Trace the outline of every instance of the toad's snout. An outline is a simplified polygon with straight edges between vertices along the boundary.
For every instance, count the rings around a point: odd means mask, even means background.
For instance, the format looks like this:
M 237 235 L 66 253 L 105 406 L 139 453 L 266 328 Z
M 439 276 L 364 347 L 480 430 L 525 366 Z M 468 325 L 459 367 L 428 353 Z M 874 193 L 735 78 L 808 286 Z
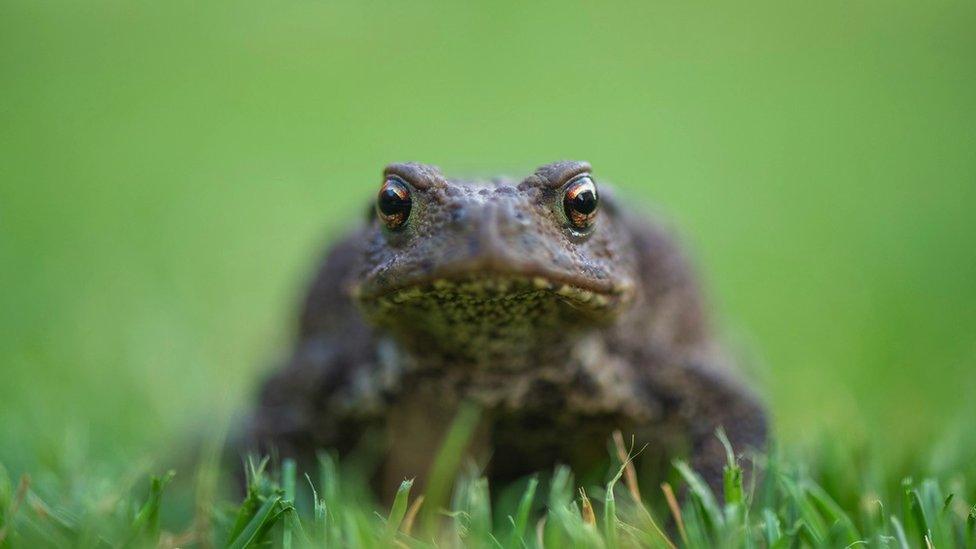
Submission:
M 489 203 L 466 203 L 455 206 L 451 225 L 454 233 L 453 242 L 446 256 L 457 269 L 515 270 L 532 262 L 532 254 L 542 251 L 543 244 L 539 236 L 533 233 L 532 221 L 524 215 L 513 201 L 496 201 Z

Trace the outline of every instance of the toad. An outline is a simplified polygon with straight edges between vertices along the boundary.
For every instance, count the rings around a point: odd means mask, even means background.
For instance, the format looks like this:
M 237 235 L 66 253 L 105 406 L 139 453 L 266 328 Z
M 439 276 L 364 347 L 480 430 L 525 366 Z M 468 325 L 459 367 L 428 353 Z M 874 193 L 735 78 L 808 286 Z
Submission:
M 737 451 L 764 446 L 767 419 L 760 401 L 733 371 L 711 332 L 700 290 L 683 251 L 663 225 L 637 213 L 596 178 L 586 162 L 562 161 L 543 166 L 524 179 L 461 180 L 448 178 L 432 166 L 410 163 L 388 165 L 367 219 L 331 246 L 307 294 L 291 359 L 264 384 L 250 427 L 250 438 L 285 455 L 306 456 L 322 447 L 348 452 L 372 432 L 383 457 L 383 482 L 393 486 L 404 477 L 424 476 L 459 405 L 473 401 L 482 411 L 471 451 L 486 460 L 486 474 L 495 481 L 505 481 L 564 462 L 582 472 L 606 463 L 608 435 L 616 429 L 631 436 L 662 464 L 683 455 L 719 493 L 726 453 L 715 433 L 721 426 Z

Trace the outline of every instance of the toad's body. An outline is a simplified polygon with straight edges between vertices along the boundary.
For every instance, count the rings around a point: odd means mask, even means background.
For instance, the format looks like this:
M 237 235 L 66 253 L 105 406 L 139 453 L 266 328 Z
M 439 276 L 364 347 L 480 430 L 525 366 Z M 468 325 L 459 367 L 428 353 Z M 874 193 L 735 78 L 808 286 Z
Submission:
M 483 411 L 476 444 L 491 476 L 505 480 L 565 462 L 584 472 L 604 460 L 608 435 L 616 428 L 648 444 L 666 458 L 686 453 L 711 483 L 719 482 L 724 456 L 713 432 L 723 425 L 736 449 L 763 444 L 766 425 L 761 407 L 728 373 L 706 328 L 698 288 L 680 251 L 665 231 L 629 213 L 602 188 L 599 197 L 587 163 L 561 161 L 541 168 L 524 180 L 459 181 L 446 179 L 434 168 L 413 163 L 388 166 L 375 216 L 331 249 L 306 299 L 296 348 L 289 364 L 266 383 L 250 430 L 254 439 L 288 454 L 306 455 L 320 447 L 347 451 L 361 442 L 365 433 L 375 433 L 386 456 L 386 480 L 424 475 L 461 401 L 475 402 Z

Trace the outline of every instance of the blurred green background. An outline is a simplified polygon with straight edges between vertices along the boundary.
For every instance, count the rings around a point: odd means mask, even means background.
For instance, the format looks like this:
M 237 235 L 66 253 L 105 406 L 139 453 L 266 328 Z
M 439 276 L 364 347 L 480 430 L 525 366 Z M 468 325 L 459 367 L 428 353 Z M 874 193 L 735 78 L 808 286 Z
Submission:
M 840 440 L 881 437 L 893 456 L 912 451 L 951 424 L 973 419 L 976 362 L 976 3 L 855 1 L 718 3 L 678 1 L 618 3 L 192 2 L 47 2 L 3 0 L 0 11 L 0 460 L 17 469 L 58 461 L 77 449 L 103 460 L 122 461 L 153 455 L 210 426 L 236 422 L 261 375 L 286 353 L 298 298 L 323 245 L 360 219 L 386 162 L 415 159 L 438 164 L 449 174 L 525 173 L 555 158 L 583 158 L 630 198 L 668 213 L 696 256 L 727 341 L 766 389 L 782 440 L 798 444 L 828 433 Z

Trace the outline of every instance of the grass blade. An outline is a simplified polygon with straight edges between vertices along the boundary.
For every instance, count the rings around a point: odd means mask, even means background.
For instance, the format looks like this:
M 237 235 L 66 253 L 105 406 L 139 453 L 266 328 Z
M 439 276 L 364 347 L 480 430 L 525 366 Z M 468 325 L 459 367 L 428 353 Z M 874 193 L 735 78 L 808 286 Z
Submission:
M 581 504 L 581 514 L 583 522 L 588 526 L 592 527 L 596 527 L 596 516 L 590 500 L 587 496 L 584 488 L 579 489 Z
M 784 476 L 778 479 L 792 513 L 797 516 L 811 536 L 818 540 L 826 540 L 829 528 L 806 489 L 791 478 Z
M 913 518 L 919 529 L 921 546 L 924 547 L 928 545 L 928 540 L 931 539 L 931 527 L 923 505 L 920 493 L 917 489 L 911 489 L 908 494 L 910 505 L 910 511 Z
M 720 428 L 716 431 L 716 435 L 725 449 L 727 461 L 723 469 L 723 485 L 726 505 L 740 505 L 744 504 L 743 476 L 742 469 L 738 464 L 731 444 L 724 430 Z
M 228 535 L 228 540 L 236 539 L 244 529 L 258 510 L 262 502 L 260 494 L 260 486 L 262 483 L 262 477 L 264 473 L 264 469 L 268 462 L 267 458 L 262 459 L 256 466 L 253 456 L 249 456 L 246 461 L 245 468 L 247 479 L 247 492 L 245 498 L 237 512 L 234 524 Z
M 909 545 L 905 531 L 900 521 L 895 516 L 891 516 L 891 521 L 894 532 L 894 537 L 901 549 L 910 549 L 911 546 Z
M 782 537 L 781 523 L 773 510 L 766 507 L 763 511 L 763 518 L 762 529 L 763 537 L 766 543 L 767 547 L 774 547 L 779 543 Z
M 282 471 L 281 475 L 282 479 L 282 487 L 284 492 L 283 499 L 287 501 L 294 502 L 296 497 L 296 478 L 297 474 L 296 469 L 296 464 L 294 460 L 289 458 L 284 460 L 282 464 Z
M 543 534 L 543 541 L 539 545 L 545 547 L 564 547 L 570 545 L 571 541 L 567 536 L 572 528 L 571 524 L 567 524 L 568 513 L 565 512 L 571 505 L 574 484 L 572 472 L 567 466 L 559 465 L 555 470 L 550 483 L 547 503 L 550 512 L 537 523 L 542 525 L 540 530 Z
M 480 417 L 480 409 L 475 403 L 465 402 L 459 409 L 439 450 L 431 469 L 425 494 L 427 503 L 422 511 L 422 525 L 425 532 L 432 535 L 436 532 L 439 519 L 439 511 L 446 505 L 451 486 L 458 470 L 463 453 L 473 434 Z
M 280 516 L 281 509 L 280 508 L 281 498 L 280 494 L 266 499 L 262 505 L 243 528 L 238 536 L 227 543 L 228 549 L 243 549 L 251 546 L 261 539 L 262 534 L 268 530 L 276 521 Z
M 410 536 L 412 533 L 413 526 L 425 499 L 423 494 L 420 494 L 409 507 L 401 525 L 401 530 L 405 535 Z
M 805 487 L 805 491 L 808 497 L 823 517 L 844 536 L 844 544 L 850 544 L 858 541 L 861 537 L 852 520 L 834 500 L 818 485 L 811 482 Z
M 312 543 L 302 524 L 301 518 L 295 508 L 292 504 L 287 504 L 283 514 L 285 531 L 295 534 L 298 540 L 298 546 L 304 548 L 311 547 Z
M 641 503 L 641 497 L 635 468 L 634 468 L 630 454 L 625 445 L 622 434 L 619 430 L 615 430 L 612 435 L 613 440 L 619 461 L 623 464 L 624 470 L 624 478 L 625 484 L 634 502 Z
M 799 519 L 795 527 L 795 536 L 803 541 L 808 545 L 812 547 L 823 547 L 827 546 L 824 537 L 810 527 L 808 523 L 803 519 Z
M 319 471 L 319 492 L 326 505 L 334 507 L 338 501 L 340 489 L 339 476 L 336 460 L 332 455 L 326 452 L 318 452 L 317 457 Z
M 130 534 L 126 545 L 132 545 L 135 540 L 141 539 L 143 543 L 155 545 L 159 539 L 159 514 L 163 490 L 175 475 L 175 471 L 169 471 L 165 476 L 151 478 L 149 494 L 146 501 L 132 522 Z
M 688 496 L 694 506 L 698 508 L 700 518 L 704 530 L 702 533 L 713 537 L 717 535 L 724 525 L 723 515 L 712 492 L 701 477 L 685 461 L 677 460 L 673 464 L 689 487 Z
M 288 458 L 283 461 L 281 474 L 284 493 L 284 500 L 293 505 L 296 497 L 296 462 L 292 459 Z M 282 545 L 283 549 L 291 549 L 292 545 L 292 528 L 297 521 L 293 521 L 287 520 L 287 515 L 282 534 Z M 292 514 L 295 512 L 292 507 Z M 300 529 L 300 522 L 298 526 Z
M 604 530 L 605 542 L 610 549 L 613 549 L 618 546 L 616 503 L 614 492 L 615 485 L 620 479 L 625 471 L 628 460 L 618 470 L 612 479 L 607 483 L 606 488 L 604 514 Z
M 520 499 L 514 519 L 512 519 L 513 528 L 510 539 L 509 547 L 517 547 L 525 543 L 524 536 L 529 524 L 530 513 L 533 505 L 538 483 L 538 478 L 534 476 L 529 479 L 528 484 Z
M 22 475 L 19 482 L 16 494 L 9 494 L 9 479 L 7 478 L 5 469 L 0 466 L 0 483 L 4 484 L 0 487 L 3 491 L 0 495 L 0 546 L 2 546 L 9 533 L 12 529 L 12 524 L 20 507 L 27 495 L 30 485 L 30 477 L 26 474 Z
M 976 547 L 976 504 L 970 510 L 966 522 L 967 535 L 968 539 L 967 542 L 969 547 Z
M 408 508 L 409 493 L 414 481 L 413 479 L 403 481 L 397 491 L 388 517 L 386 523 L 385 540 L 392 541 L 399 529 Z
M 638 516 L 644 528 L 635 528 L 634 531 L 643 532 L 646 528 L 649 539 L 658 539 L 670 548 L 675 545 L 659 526 L 644 503 L 640 493 L 636 470 L 632 461 L 643 449 L 636 453 L 626 448 L 621 432 L 617 430 L 612 433 L 612 438 L 616 451 L 617 457 L 622 465 L 624 483 L 630 495 L 634 506 L 638 512 Z

